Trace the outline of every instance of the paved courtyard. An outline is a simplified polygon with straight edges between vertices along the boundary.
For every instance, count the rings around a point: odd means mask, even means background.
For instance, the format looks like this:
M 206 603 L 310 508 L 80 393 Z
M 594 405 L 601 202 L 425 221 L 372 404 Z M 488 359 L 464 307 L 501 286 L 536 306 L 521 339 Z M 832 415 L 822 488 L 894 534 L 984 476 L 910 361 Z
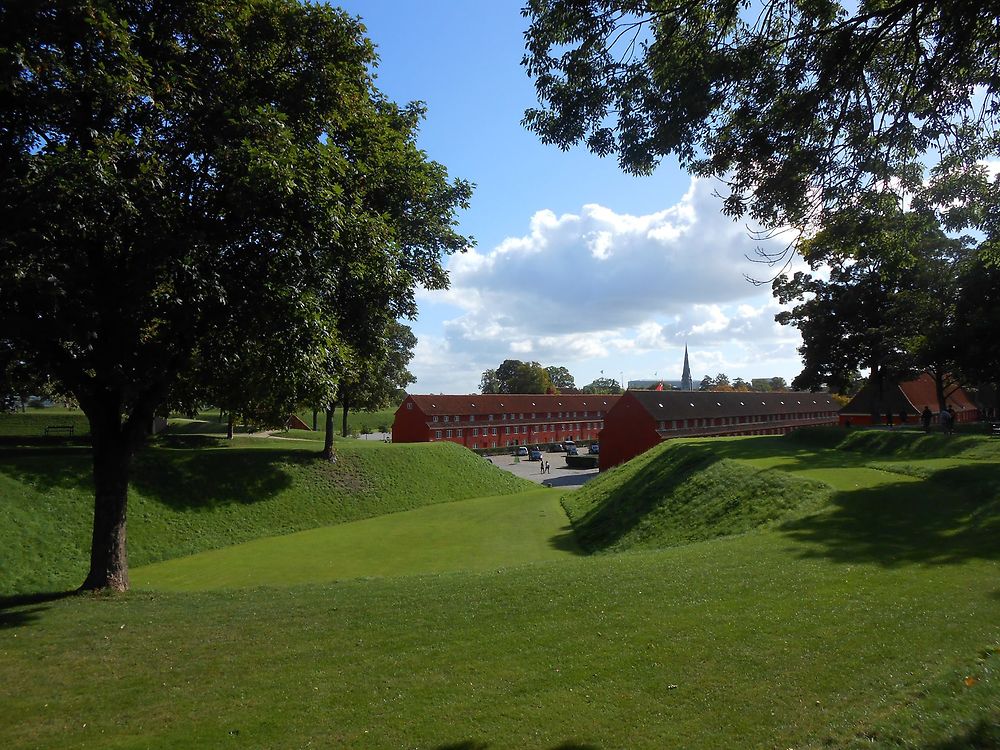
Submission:
M 565 454 L 560 452 L 552 453 L 542 452 L 542 463 L 548 461 L 551 470 L 549 474 L 540 474 L 539 461 L 530 461 L 523 457 L 518 463 L 512 455 L 490 456 L 492 462 L 497 466 L 521 477 L 549 487 L 574 489 L 585 483 L 598 474 L 598 469 L 570 469 L 566 467 Z

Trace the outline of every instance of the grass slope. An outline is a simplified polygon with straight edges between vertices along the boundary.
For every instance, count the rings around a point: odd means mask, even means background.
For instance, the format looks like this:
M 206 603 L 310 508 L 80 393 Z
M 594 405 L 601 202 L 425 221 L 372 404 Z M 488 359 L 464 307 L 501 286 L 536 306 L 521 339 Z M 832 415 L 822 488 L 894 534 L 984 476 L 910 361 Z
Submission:
M 754 438 L 676 443 L 670 459 L 689 482 L 696 476 L 684 460 L 762 475 L 784 475 L 811 486 L 823 477 L 830 497 L 811 513 L 794 504 L 748 533 L 614 555 L 578 556 L 501 570 L 348 580 L 334 584 L 188 593 L 140 592 L 0 604 L 0 748 L 182 748 L 405 747 L 450 750 L 629 748 L 862 748 L 944 750 L 1000 747 L 1000 560 L 997 467 L 988 444 L 846 450 L 806 439 Z M 693 513 L 688 521 L 710 531 L 719 525 L 709 515 Z M 608 491 L 626 474 L 616 470 L 599 479 Z M 920 474 L 892 471 L 900 463 L 929 469 Z
M 130 562 L 137 566 L 260 538 L 377 516 L 441 502 L 518 492 L 538 486 L 512 476 L 458 446 L 441 444 L 388 445 L 358 441 L 338 441 L 338 462 L 331 464 L 318 459 L 316 443 L 243 438 L 224 448 L 148 448 L 136 458 L 130 492 L 128 535 Z M 90 458 L 88 449 L 39 448 L 0 450 L 0 595 L 46 590 L 62 590 L 79 584 L 87 571 L 93 502 Z
M 132 582 L 135 587 L 165 591 L 184 591 L 261 586 L 284 586 L 370 576 L 396 576 L 435 572 L 485 570 L 562 558 L 569 554 L 582 554 L 569 531 L 557 490 L 544 489 L 512 495 L 456 501 L 358 521 L 254 541 L 133 569 Z
M 6 748 L 177 748 L 235 746 L 246 748 L 348 747 L 355 748 L 662 748 L 995 747 L 1000 735 L 1000 599 L 996 595 L 997 553 L 959 555 L 942 564 L 931 549 L 926 562 L 879 559 L 843 560 L 829 553 L 833 540 L 818 541 L 773 530 L 649 552 L 588 557 L 493 572 L 347 581 L 333 585 L 186 594 L 136 593 L 113 598 L 79 597 L 7 608 L 0 631 L 0 744 Z
M 850 523 L 857 545 L 898 545 L 902 555 L 912 540 L 927 540 L 946 529 L 968 535 L 970 544 L 989 544 L 990 535 L 1000 530 L 1000 442 L 985 436 L 926 435 L 916 432 L 818 430 L 790 436 L 669 441 L 611 471 L 563 500 L 582 546 L 590 551 L 660 547 L 740 533 L 777 524 L 819 537 L 845 517 L 836 511 L 851 506 Z M 905 529 L 898 530 L 898 519 L 908 519 Z
M 670 441 L 659 446 L 589 483 L 577 492 L 565 496 L 563 503 L 582 546 L 590 551 L 620 551 L 626 549 L 671 546 L 740 533 L 792 516 L 814 511 L 831 497 L 832 491 L 827 484 L 767 469 L 752 468 L 738 461 L 717 458 L 710 441 L 690 442 Z

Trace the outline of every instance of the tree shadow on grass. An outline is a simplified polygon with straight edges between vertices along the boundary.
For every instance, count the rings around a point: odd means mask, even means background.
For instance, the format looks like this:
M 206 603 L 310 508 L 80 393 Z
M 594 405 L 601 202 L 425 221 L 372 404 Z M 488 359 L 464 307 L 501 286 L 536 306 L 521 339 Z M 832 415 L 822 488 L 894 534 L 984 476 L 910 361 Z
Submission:
M 803 546 L 797 551 L 804 558 L 824 558 L 843 563 L 875 563 L 889 567 L 911 564 L 955 564 L 971 559 L 1000 559 L 1000 546 L 996 541 L 1000 536 L 1000 478 L 995 465 L 980 464 L 942 470 L 923 482 L 903 482 L 839 493 L 832 498 L 832 510 L 785 523 L 778 529 Z
M 0 597 L 0 629 L 9 629 L 22 627 L 36 621 L 48 607 L 40 606 L 35 606 L 73 596 L 78 593 L 74 590 L 47 592 Z
M 489 750 L 490 746 L 489 743 L 482 742 L 475 740 L 466 740 L 454 743 L 450 743 L 438 746 L 435 750 Z M 567 741 L 551 748 L 551 750 L 601 750 L 598 746 L 590 744 L 573 741 Z
M 131 485 L 145 497 L 177 510 L 201 509 L 236 503 L 248 504 L 268 499 L 289 488 L 292 483 L 292 475 L 288 470 L 289 465 L 302 465 L 319 460 L 315 453 L 304 451 L 266 451 L 254 449 L 229 449 L 218 451 L 146 451 L 137 456 L 133 469 Z
M 315 452 L 299 449 L 269 450 L 234 448 L 222 450 L 181 450 L 148 448 L 139 452 L 133 461 L 130 486 L 146 498 L 178 510 L 207 508 L 236 503 L 249 504 L 270 498 L 290 487 L 293 481 L 289 466 L 309 464 L 320 460 Z M 89 449 L 9 449 L 0 451 L 0 472 L 43 491 L 56 488 L 77 490 L 90 495 L 93 491 L 92 463 Z
M 969 729 L 943 741 L 926 746 L 924 750 L 997 750 L 1000 746 L 1000 712 L 994 712 L 993 717 L 982 719 Z
M 556 550 L 572 553 L 578 555 L 585 556 L 586 552 L 581 547 L 577 540 L 576 535 L 569 525 L 560 530 L 564 533 L 553 535 L 549 540 L 550 547 Z

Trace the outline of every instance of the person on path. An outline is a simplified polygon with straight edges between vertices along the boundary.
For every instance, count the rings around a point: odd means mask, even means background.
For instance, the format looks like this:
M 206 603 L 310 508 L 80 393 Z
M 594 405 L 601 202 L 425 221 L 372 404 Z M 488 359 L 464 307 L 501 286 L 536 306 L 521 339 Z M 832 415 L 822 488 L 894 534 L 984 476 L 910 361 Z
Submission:
M 931 422 L 933 418 L 932 412 L 930 411 L 929 406 L 924 405 L 926 406 L 921 414 L 921 421 L 925 432 L 929 432 Z
M 546 475 L 551 473 L 550 468 L 550 463 L 547 461 L 545 461 L 545 471 Z

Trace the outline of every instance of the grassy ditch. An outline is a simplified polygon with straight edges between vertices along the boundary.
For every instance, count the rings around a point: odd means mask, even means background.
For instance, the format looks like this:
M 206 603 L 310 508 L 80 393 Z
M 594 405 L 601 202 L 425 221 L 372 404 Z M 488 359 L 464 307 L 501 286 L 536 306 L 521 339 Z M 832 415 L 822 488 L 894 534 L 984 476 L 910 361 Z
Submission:
M 316 443 L 243 438 L 219 448 L 148 448 L 136 458 L 130 490 L 128 535 L 130 562 L 136 566 L 256 539 L 397 512 L 425 505 L 475 497 L 509 494 L 538 486 L 496 468 L 468 451 L 449 444 L 387 445 L 362 441 L 337 441 L 338 461 L 333 464 L 320 460 Z M 0 594 L 63 589 L 80 584 L 87 570 L 93 506 L 90 454 L 86 448 L 37 448 L 0 450 L 0 570 Z

